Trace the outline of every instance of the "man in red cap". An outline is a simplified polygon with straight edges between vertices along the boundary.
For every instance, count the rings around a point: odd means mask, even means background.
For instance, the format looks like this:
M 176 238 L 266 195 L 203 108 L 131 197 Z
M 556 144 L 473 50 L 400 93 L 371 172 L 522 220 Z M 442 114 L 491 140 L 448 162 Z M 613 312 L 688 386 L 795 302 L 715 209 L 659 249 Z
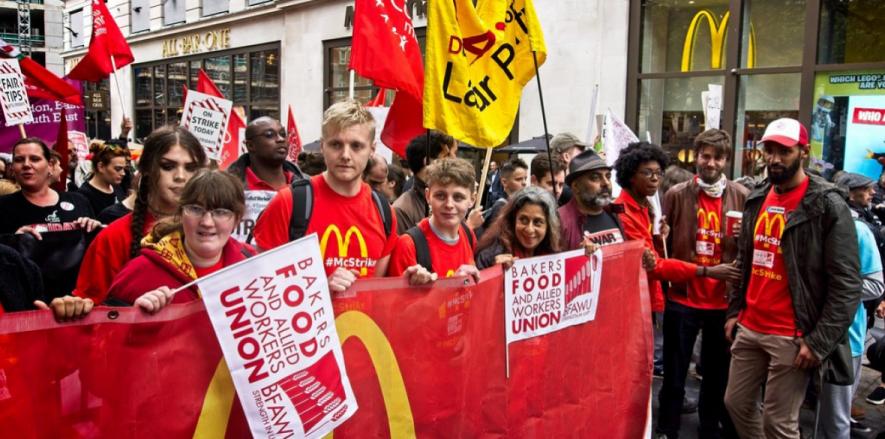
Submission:
M 797 120 L 782 118 L 770 123 L 761 139 L 769 178 L 748 196 L 743 213 L 737 260 L 742 272 L 741 280 L 731 286 L 725 336 L 732 342 L 732 358 L 725 403 L 740 437 L 799 438 L 799 413 L 811 370 L 819 370 L 825 381 L 846 386 L 853 381 L 851 352 L 846 333 L 857 309 L 862 287 L 855 226 L 841 192 L 823 179 L 805 172 L 802 165 L 809 155 L 808 132 Z M 762 413 L 758 401 L 763 383 L 765 387 Z

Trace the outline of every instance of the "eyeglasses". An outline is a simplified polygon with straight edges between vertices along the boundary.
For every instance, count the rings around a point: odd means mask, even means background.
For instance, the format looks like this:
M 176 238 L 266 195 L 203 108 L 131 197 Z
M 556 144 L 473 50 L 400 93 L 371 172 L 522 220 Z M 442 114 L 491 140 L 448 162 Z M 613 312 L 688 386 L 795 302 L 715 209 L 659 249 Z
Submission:
M 287 132 L 283 129 L 278 132 L 273 130 L 267 130 L 262 133 L 258 134 L 249 138 L 253 138 L 257 136 L 262 136 L 268 139 L 276 139 L 278 135 L 284 139 L 288 138 L 287 137 Z
M 219 208 L 209 210 L 199 205 L 191 204 L 182 206 L 183 214 L 192 218 L 197 218 L 202 219 L 207 212 L 209 213 L 213 220 L 229 221 L 234 219 L 235 213 L 229 209 Z
M 662 170 L 651 171 L 647 169 L 643 169 L 643 170 L 636 172 L 640 175 L 646 178 L 650 178 L 653 176 L 658 178 L 662 178 L 664 174 Z

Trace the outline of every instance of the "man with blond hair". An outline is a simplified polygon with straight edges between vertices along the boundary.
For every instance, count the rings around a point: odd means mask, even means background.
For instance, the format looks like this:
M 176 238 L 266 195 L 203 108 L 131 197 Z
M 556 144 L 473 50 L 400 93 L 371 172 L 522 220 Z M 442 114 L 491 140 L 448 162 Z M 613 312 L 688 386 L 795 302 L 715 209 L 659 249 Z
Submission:
M 330 290 L 337 292 L 345 291 L 359 277 L 383 276 L 387 271 L 390 255 L 397 241 L 396 218 L 389 204 L 361 179 L 367 163 L 374 152 L 375 122 L 371 114 L 355 100 L 334 103 L 324 114 L 322 127 L 321 152 L 327 166 L 326 171 L 308 180 L 297 182 L 278 192 L 256 223 L 254 231 L 255 241 L 260 250 L 268 250 L 311 233 L 317 233 L 320 238 L 326 272 L 329 277 Z

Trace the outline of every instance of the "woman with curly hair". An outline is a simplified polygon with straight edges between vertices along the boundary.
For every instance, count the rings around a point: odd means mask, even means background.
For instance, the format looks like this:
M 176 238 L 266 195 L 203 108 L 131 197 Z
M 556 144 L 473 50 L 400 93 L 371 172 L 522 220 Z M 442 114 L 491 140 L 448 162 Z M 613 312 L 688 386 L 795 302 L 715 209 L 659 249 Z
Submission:
M 185 185 L 196 172 L 207 166 L 206 154 L 196 137 L 185 129 L 178 126 L 166 126 L 153 131 L 146 140 L 138 165 L 138 170 L 141 179 L 137 192 L 133 212 L 112 223 L 97 236 L 87 251 L 78 277 L 75 296 L 90 298 L 96 303 L 102 303 L 115 276 L 129 260 L 137 256 L 141 249 L 140 242 L 158 220 L 170 218 L 179 210 L 179 200 Z
M 683 283 L 696 277 L 707 276 L 728 281 L 736 273 L 728 264 L 712 267 L 702 267 L 692 263 L 676 259 L 663 259 L 658 256 L 652 231 L 653 227 L 654 210 L 648 198 L 656 194 L 664 176 L 664 171 L 669 161 L 665 153 L 659 146 L 646 142 L 632 143 L 621 152 L 614 165 L 617 183 L 621 186 L 622 190 L 615 203 L 624 206 L 624 212 L 620 215 L 626 240 L 643 240 L 646 244 L 646 248 L 653 252 L 655 257 L 654 269 L 647 271 L 651 296 L 652 310 L 657 313 L 664 311 L 664 299 L 660 280 Z M 667 230 L 664 225 L 664 236 Z
M 127 147 L 99 140 L 91 142 L 90 147 L 92 170 L 91 176 L 77 191 L 84 195 L 89 201 L 95 214 L 99 214 L 106 208 L 121 202 L 128 195 L 121 185 L 130 157 L 130 153 Z
M 563 250 L 561 243 L 561 231 L 556 202 L 548 191 L 536 186 L 530 186 L 514 194 L 477 245 L 475 260 L 477 268 L 483 269 L 500 263 L 509 268 L 515 259 L 552 254 Z

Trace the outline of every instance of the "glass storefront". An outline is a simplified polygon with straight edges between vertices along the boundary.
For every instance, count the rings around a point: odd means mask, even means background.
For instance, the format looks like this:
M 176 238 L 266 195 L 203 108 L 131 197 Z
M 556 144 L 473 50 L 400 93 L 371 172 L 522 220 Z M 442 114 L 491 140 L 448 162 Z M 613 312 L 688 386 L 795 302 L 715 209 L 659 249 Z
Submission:
M 182 109 L 184 86 L 191 90 L 196 87 L 199 69 L 203 68 L 225 97 L 232 100 L 236 111 L 242 110 L 249 120 L 264 116 L 280 119 L 280 45 L 250 47 L 136 65 L 133 67 L 135 111 L 134 123 L 136 139 L 143 139 L 154 129 L 166 124 L 178 124 Z
M 768 123 L 780 117 L 795 117 L 811 129 L 813 141 L 811 165 L 828 172 L 844 169 L 878 175 L 882 168 L 873 160 L 864 158 L 872 152 L 885 152 L 885 26 L 885 2 L 874 0 L 631 0 L 630 52 L 635 58 L 628 63 L 627 122 L 641 138 L 649 137 L 685 167 L 692 168 L 691 144 L 695 135 L 719 122 L 719 127 L 731 133 L 734 140 L 733 176 L 759 172 L 760 152 L 755 145 Z M 879 109 L 883 122 L 874 128 Z

